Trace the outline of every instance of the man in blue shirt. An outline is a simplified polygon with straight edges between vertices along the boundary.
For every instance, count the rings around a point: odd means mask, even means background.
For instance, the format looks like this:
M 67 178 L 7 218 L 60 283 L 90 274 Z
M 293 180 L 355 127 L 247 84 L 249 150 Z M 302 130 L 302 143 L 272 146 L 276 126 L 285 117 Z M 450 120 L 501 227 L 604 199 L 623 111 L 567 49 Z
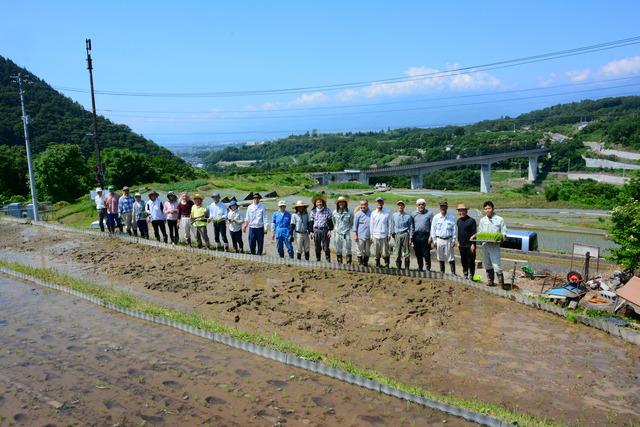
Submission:
M 440 272 L 444 274 L 445 266 L 445 262 L 449 262 L 451 273 L 455 276 L 455 257 L 453 248 L 455 247 L 457 239 L 457 224 L 455 219 L 452 214 L 448 213 L 448 204 L 446 200 L 442 200 L 439 204 L 440 212 L 433 217 L 431 225 L 430 242 L 436 245 L 436 253 L 440 268 Z
M 272 240 L 275 240 L 277 244 L 277 250 L 280 257 L 284 258 L 284 246 L 286 245 L 289 258 L 293 258 L 293 247 L 289 239 L 290 235 L 291 214 L 286 209 L 286 202 L 282 200 L 278 202 L 278 211 L 274 212 L 272 219 L 273 229 Z
M 354 239 L 356 243 L 357 255 L 358 263 L 361 265 L 368 266 L 370 255 L 371 240 L 370 227 L 370 221 L 371 211 L 368 205 L 368 201 L 363 199 L 359 204 L 359 210 L 355 213 L 353 229 L 354 233 Z
M 414 232 L 414 225 L 412 216 L 405 212 L 405 203 L 401 201 L 396 202 L 397 210 L 393 215 L 393 222 L 392 237 L 394 238 L 395 246 L 397 254 L 396 259 L 396 266 L 398 269 L 402 268 L 402 261 L 404 258 L 404 268 L 408 270 L 410 266 L 410 255 L 409 244 Z
M 118 212 L 122 219 L 126 228 L 127 233 L 131 236 L 134 229 L 133 222 L 133 217 L 132 213 L 133 209 L 133 205 L 135 201 L 134 197 L 130 195 L 130 191 L 128 186 L 124 186 L 122 190 L 123 190 L 123 195 L 119 198 L 118 205 Z

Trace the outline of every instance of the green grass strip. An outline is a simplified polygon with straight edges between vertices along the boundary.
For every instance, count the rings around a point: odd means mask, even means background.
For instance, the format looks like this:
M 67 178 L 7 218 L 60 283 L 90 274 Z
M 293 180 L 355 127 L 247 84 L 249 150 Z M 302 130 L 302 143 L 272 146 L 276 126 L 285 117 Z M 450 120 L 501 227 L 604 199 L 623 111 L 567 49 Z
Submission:
M 562 424 L 541 419 L 537 417 L 489 403 L 432 392 L 418 386 L 408 385 L 398 380 L 371 369 L 359 367 L 350 361 L 344 360 L 292 343 L 276 333 L 268 335 L 243 331 L 235 327 L 231 327 L 193 312 L 186 312 L 154 304 L 125 292 L 107 288 L 88 281 L 60 273 L 53 269 L 33 267 L 0 259 L 0 266 L 78 291 L 101 299 L 106 302 L 122 307 L 161 317 L 210 332 L 223 334 L 247 342 L 316 362 L 399 389 L 403 391 L 486 415 L 520 426 L 542 426 L 547 427 L 562 426 Z

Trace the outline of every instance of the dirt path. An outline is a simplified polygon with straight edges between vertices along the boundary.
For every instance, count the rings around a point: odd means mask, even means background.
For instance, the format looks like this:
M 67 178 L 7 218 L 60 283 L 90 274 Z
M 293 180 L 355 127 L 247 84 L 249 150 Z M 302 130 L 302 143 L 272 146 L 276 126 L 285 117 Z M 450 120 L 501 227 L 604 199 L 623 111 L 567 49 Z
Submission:
M 108 273 L 113 284 L 170 304 L 195 309 L 210 317 L 246 330 L 269 334 L 277 332 L 291 341 L 353 361 L 360 366 L 373 368 L 383 373 L 437 392 L 492 402 L 550 419 L 584 425 L 623 425 L 631 421 L 640 422 L 640 349 L 603 333 L 581 325 L 575 325 L 551 315 L 453 283 L 357 273 L 263 265 L 203 257 L 105 239 L 55 232 L 36 227 L 0 223 L 0 257 L 20 256 L 23 262 L 52 265 L 74 274 L 102 278 Z
M 427 409 L 273 362 L 168 329 L 123 317 L 70 297 L 0 277 L 0 347 L 0 412 L 9 425 L 208 425 L 408 425 L 468 425 L 464 421 Z

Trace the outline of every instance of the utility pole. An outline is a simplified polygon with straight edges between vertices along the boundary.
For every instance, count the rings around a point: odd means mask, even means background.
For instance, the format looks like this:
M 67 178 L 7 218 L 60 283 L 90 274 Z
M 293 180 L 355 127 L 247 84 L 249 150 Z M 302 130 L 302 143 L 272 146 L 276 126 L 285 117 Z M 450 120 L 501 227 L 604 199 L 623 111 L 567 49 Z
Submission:
M 28 127 L 29 119 L 28 115 L 26 113 L 24 101 L 23 80 L 21 73 L 19 73 L 11 78 L 18 83 L 19 92 L 22 112 L 22 118 L 24 131 L 26 151 L 28 164 L 28 169 L 33 209 L 33 217 L 34 221 L 39 221 L 37 196 L 36 189 L 34 172 L 32 162 L 31 150 L 30 148 Z
M 87 56 L 87 67 L 89 71 L 91 96 L 93 116 L 93 132 L 95 149 L 96 165 L 96 179 L 99 187 L 104 187 L 104 175 L 103 166 L 101 161 L 99 137 L 98 132 L 97 118 L 95 98 L 94 90 L 93 75 L 92 70 L 93 70 L 91 54 L 92 47 L 91 46 L 91 39 L 86 39 L 85 41 Z

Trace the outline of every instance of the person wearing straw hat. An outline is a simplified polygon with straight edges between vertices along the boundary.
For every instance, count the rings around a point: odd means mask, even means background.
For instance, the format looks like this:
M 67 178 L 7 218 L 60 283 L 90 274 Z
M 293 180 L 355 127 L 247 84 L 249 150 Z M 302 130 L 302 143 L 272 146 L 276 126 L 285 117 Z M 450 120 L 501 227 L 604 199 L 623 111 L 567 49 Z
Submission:
M 139 192 L 136 192 L 134 196 L 135 201 L 133 205 L 132 211 L 133 219 L 136 229 L 134 229 L 134 235 L 138 236 L 137 235 L 137 229 L 140 233 L 140 236 L 144 238 L 149 239 L 148 229 L 147 216 L 145 209 L 145 202 Z
M 213 222 L 214 238 L 217 250 L 221 250 L 228 251 L 229 248 L 226 230 L 226 219 L 228 210 L 224 202 L 221 201 L 220 193 L 214 192 L 211 197 L 213 201 L 209 207 L 209 222 Z
M 457 222 L 458 237 L 457 244 L 459 249 L 461 262 L 463 273 L 465 279 L 473 278 L 475 274 L 476 244 L 469 239 L 477 233 L 477 227 L 476 220 L 468 215 L 468 207 L 463 203 L 459 203 L 457 206 L 458 217 Z
M 111 185 L 108 188 L 108 194 L 105 199 L 106 211 L 106 216 L 107 228 L 110 233 L 114 233 L 117 226 L 122 233 L 123 231 L 123 227 L 119 215 L 118 208 L 119 196 L 115 192 L 115 186 Z
M 294 212 L 291 219 L 290 232 L 290 242 L 293 242 L 295 246 L 296 256 L 299 261 L 302 257 L 303 253 L 306 261 L 310 259 L 310 239 L 309 235 L 310 229 L 310 221 L 307 209 L 308 205 L 301 200 L 298 200 L 294 206 Z
M 332 214 L 332 218 L 334 226 L 333 235 L 337 261 L 339 263 L 343 263 L 343 249 L 344 249 L 347 264 L 352 264 L 352 243 L 350 234 L 353 224 L 353 214 L 348 208 L 348 201 L 346 197 L 340 195 L 336 202 L 336 208 Z
M 253 202 L 247 209 L 243 230 L 248 232 L 249 247 L 252 254 L 263 255 L 264 247 L 264 236 L 268 229 L 268 218 L 265 206 L 261 201 L 262 197 L 258 192 L 253 193 Z
M 183 236 L 183 240 L 187 245 L 191 246 L 191 242 L 192 226 L 190 218 L 191 210 L 194 204 L 194 203 L 190 198 L 188 192 L 182 192 L 180 198 L 178 205 L 178 210 L 179 230 L 182 230 L 181 233 Z
M 376 260 L 376 267 L 381 267 L 381 258 L 383 258 L 385 262 L 385 267 L 389 269 L 390 263 L 390 249 L 389 240 L 391 236 L 393 225 L 391 213 L 384 207 L 384 199 L 381 197 L 376 197 L 376 209 L 371 213 L 370 222 L 370 228 L 372 239 L 372 246 L 371 250 Z
M 311 237 L 314 240 L 316 259 L 319 263 L 323 249 L 325 253 L 326 261 L 330 263 L 330 243 L 331 231 L 333 227 L 332 212 L 326 207 L 326 200 L 322 195 L 318 195 L 313 198 L 312 203 L 314 207 L 311 212 L 310 219 L 312 225 L 313 233 Z
M 208 211 L 207 208 L 202 205 L 203 197 L 199 194 L 196 193 L 193 197 L 194 204 L 191 208 L 190 213 L 190 220 L 195 230 L 195 235 L 198 249 L 203 247 L 203 240 L 206 244 L 206 248 L 210 249 L 210 243 L 207 231 L 207 215 Z
M 162 232 L 164 244 L 168 242 L 168 238 L 165 225 L 166 218 L 162 202 L 158 198 L 159 194 L 153 189 L 149 195 L 149 199 L 145 205 L 145 209 L 151 222 L 154 231 L 154 235 L 157 241 L 160 241 L 160 232 Z
M 430 243 L 434 244 L 436 248 L 436 253 L 440 268 L 440 272 L 444 274 L 445 268 L 445 262 L 449 262 L 451 273 L 456 275 L 455 264 L 455 257 L 453 248 L 455 247 L 457 238 L 457 228 L 456 221 L 451 213 L 448 213 L 448 202 L 442 199 L 439 203 L 440 212 L 433 217 L 431 226 L 430 237 Z
M 290 238 L 291 213 L 286 210 L 286 203 L 284 200 L 280 200 L 277 205 L 278 209 L 272 216 L 272 240 L 275 240 L 278 254 L 282 258 L 284 258 L 284 246 L 286 246 L 289 258 L 293 258 L 293 248 Z
M 408 270 L 410 266 L 410 242 L 414 233 L 414 225 L 412 216 L 405 212 L 405 202 L 400 200 L 396 203 L 397 207 L 397 212 L 394 213 L 392 217 L 393 225 L 392 232 L 392 236 L 395 242 L 395 247 L 397 252 L 396 259 L 396 267 L 400 270 L 403 266 L 403 259 L 404 261 L 404 268 Z
M 94 199 L 99 219 L 99 226 L 102 233 L 106 229 L 104 224 L 106 217 L 106 209 L 105 198 L 103 194 L 103 189 L 99 187 L 96 190 L 96 195 Z
M 122 188 L 123 194 L 119 199 L 118 204 L 118 211 L 119 215 L 122 219 L 126 228 L 127 234 L 131 236 L 134 228 L 134 222 L 132 212 L 132 208 L 135 201 L 134 197 L 130 195 L 130 190 L 128 186 L 125 186 Z
M 370 255 L 371 242 L 370 223 L 371 211 L 369 208 L 368 200 L 364 199 L 359 202 L 359 209 L 355 214 L 353 227 L 354 239 L 356 243 L 357 257 L 360 265 L 368 266 Z
M 425 265 L 427 271 L 431 271 L 431 247 L 429 242 L 432 219 L 432 215 L 426 207 L 426 200 L 421 198 L 416 201 L 416 211 L 412 214 L 414 225 L 414 232 L 412 241 L 419 271 L 424 271 Z
M 177 244 L 179 240 L 178 227 L 178 221 L 179 213 L 178 208 L 179 202 L 176 195 L 172 190 L 167 193 L 167 201 L 165 201 L 163 206 L 166 217 L 167 226 L 169 231 L 169 238 L 173 244 Z
M 236 253 L 240 253 L 244 252 L 242 233 L 242 225 L 244 221 L 242 213 L 240 212 L 238 204 L 236 200 L 231 200 L 229 204 L 227 216 L 227 220 L 233 247 Z

